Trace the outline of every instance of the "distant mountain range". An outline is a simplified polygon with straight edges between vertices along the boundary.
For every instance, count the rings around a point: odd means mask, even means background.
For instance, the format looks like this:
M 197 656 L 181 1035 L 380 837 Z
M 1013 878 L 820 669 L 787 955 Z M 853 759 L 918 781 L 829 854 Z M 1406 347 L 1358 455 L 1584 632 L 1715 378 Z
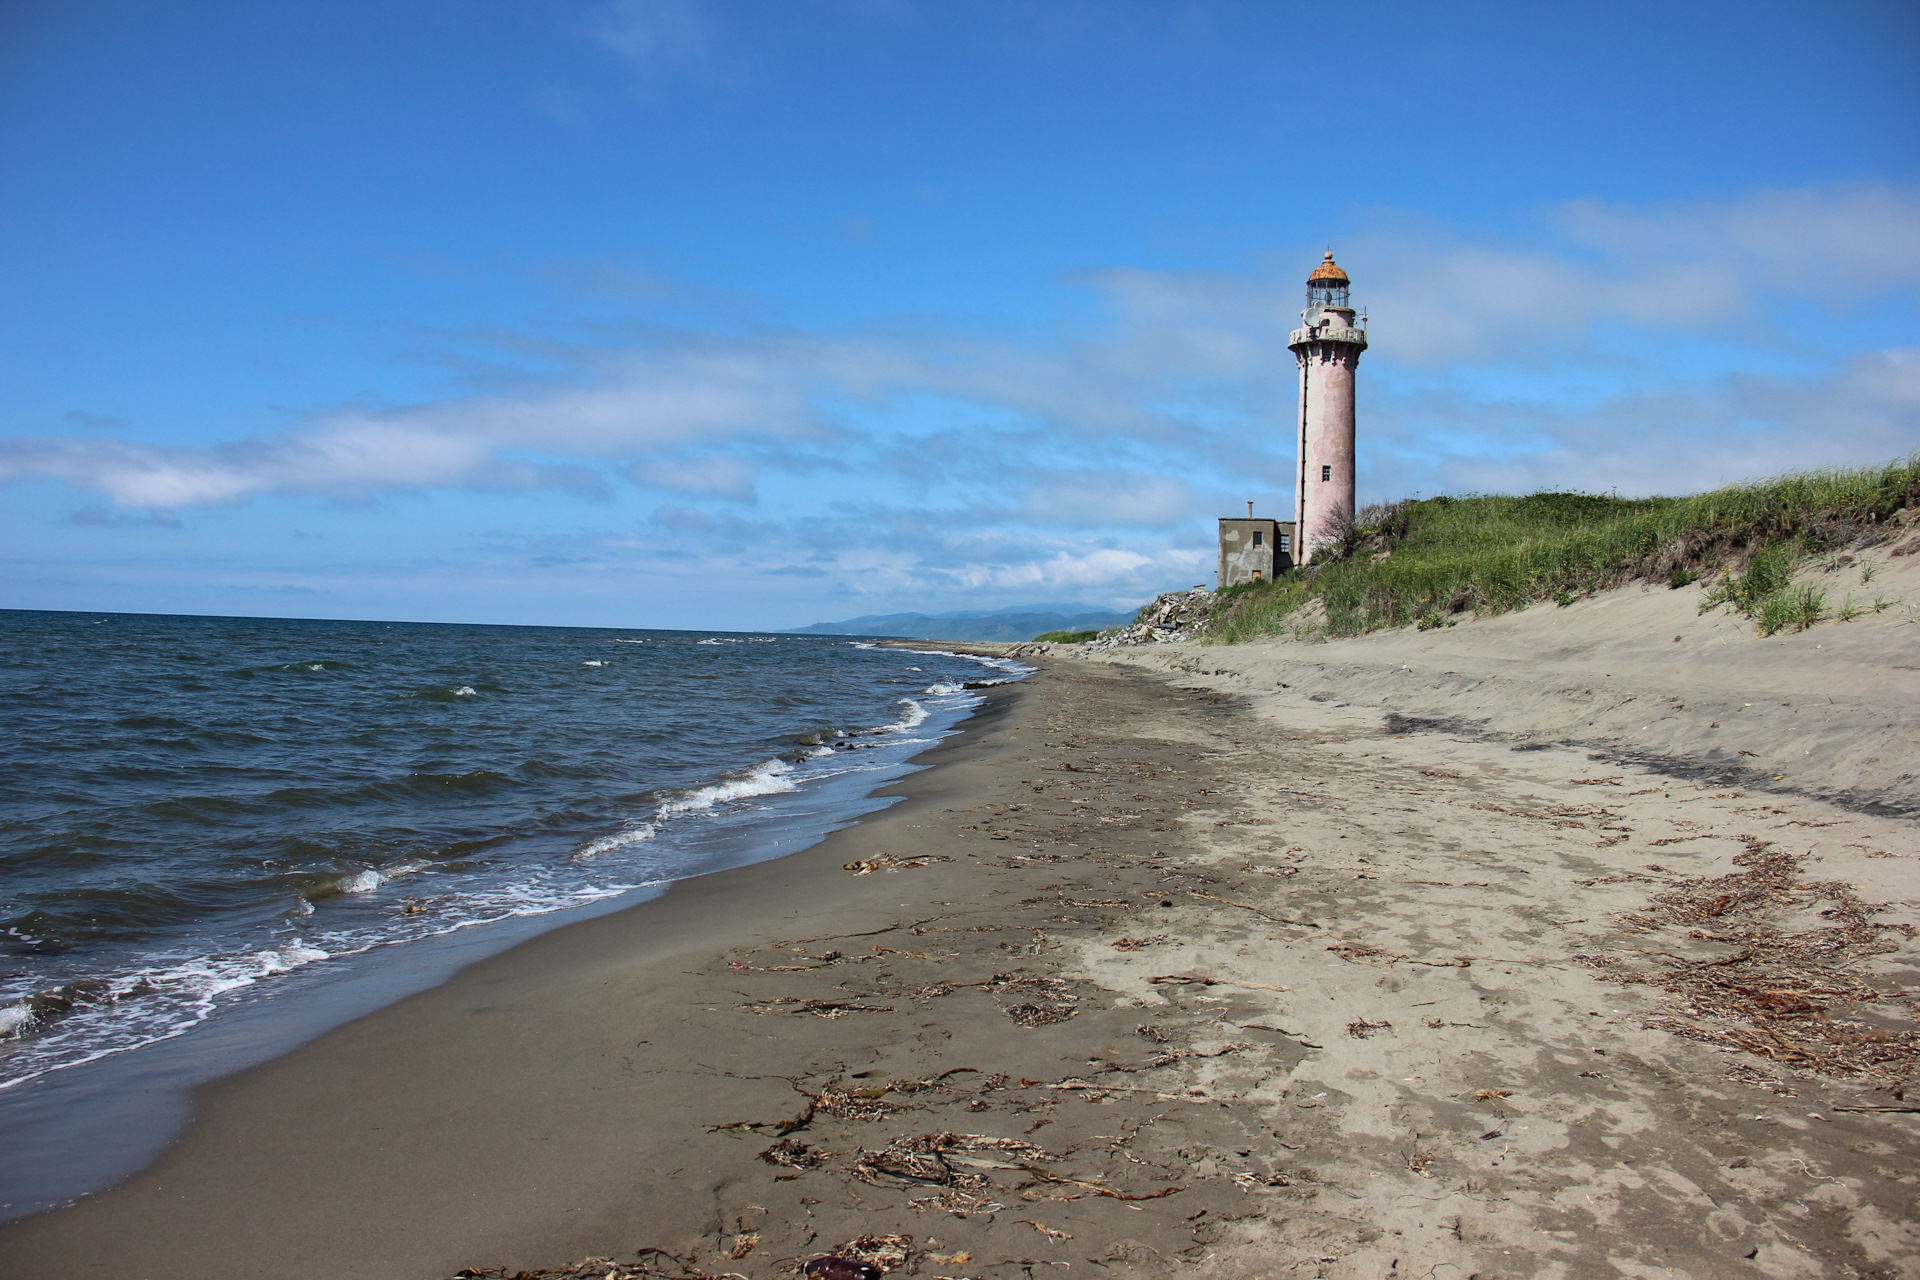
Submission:
M 1026 641 L 1046 632 L 1099 630 L 1130 624 L 1138 610 L 1120 612 L 1078 604 L 1046 604 L 1019 606 L 993 611 L 961 611 L 932 615 L 913 613 L 866 616 L 790 629 L 790 633 L 883 636 L 933 640 L 968 641 Z

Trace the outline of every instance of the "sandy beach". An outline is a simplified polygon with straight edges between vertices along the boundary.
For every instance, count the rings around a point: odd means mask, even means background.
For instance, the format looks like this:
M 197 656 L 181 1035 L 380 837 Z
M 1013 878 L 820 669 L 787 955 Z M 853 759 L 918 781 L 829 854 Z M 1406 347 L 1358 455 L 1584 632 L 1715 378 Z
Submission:
M 600 1263 L 578 1275 L 791 1276 L 806 1258 L 845 1250 L 907 1275 L 955 1277 L 1920 1276 L 1920 1102 L 1903 1089 L 1920 1059 L 1912 1007 L 1920 875 L 1913 773 L 1920 758 L 1920 634 L 1908 610 L 1769 641 L 1675 593 L 1634 589 L 1575 606 L 1343 642 L 1048 653 L 895 789 L 900 802 L 798 856 L 682 883 L 660 900 L 544 935 L 198 1095 L 194 1122 L 151 1169 L 74 1207 L 0 1228 L 0 1274 L 27 1280 L 90 1276 L 424 1280 Z

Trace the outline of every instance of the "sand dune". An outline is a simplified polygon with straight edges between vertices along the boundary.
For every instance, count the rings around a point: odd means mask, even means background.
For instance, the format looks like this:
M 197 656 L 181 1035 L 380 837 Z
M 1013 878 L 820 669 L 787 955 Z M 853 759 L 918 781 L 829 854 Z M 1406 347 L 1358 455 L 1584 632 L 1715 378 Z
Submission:
M 1848 622 L 1828 621 L 1802 633 L 1760 637 L 1751 622 L 1723 607 L 1701 614 L 1704 588 L 1627 587 L 1560 608 L 1550 604 L 1434 630 L 1405 629 L 1323 644 L 1280 640 L 1236 646 L 1167 645 L 1104 652 L 1098 656 L 1182 674 L 1203 673 L 1255 698 L 1281 691 L 1379 708 L 1400 715 L 1462 722 L 1454 727 L 1522 743 L 1580 743 L 1615 758 L 1781 792 L 1826 796 L 1848 806 L 1920 816 L 1920 585 L 1920 555 L 1894 556 L 1884 546 L 1837 568 L 1811 569 L 1802 578 L 1825 588 L 1832 608 L 1851 598 L 1866 612 Z

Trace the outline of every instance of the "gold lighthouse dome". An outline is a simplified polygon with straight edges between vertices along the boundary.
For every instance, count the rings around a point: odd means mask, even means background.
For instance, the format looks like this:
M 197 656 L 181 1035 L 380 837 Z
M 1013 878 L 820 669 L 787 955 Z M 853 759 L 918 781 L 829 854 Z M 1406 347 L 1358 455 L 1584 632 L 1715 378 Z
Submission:
M 1325 254 L 1322 262 L 1309 276 L 1307 282 L 1310 287 L 1344 287 L 1350 284 L 1349 276 L 1335 263 L 1333 253 L 1329 250 Z
M 1307 279 L 1308 324 L 1312 325 L 1318 322 L 1319 313 L 1326 310 L 1350 311 L 1349 296 L 1350 277 L 1335 262 L 1330 249 Z

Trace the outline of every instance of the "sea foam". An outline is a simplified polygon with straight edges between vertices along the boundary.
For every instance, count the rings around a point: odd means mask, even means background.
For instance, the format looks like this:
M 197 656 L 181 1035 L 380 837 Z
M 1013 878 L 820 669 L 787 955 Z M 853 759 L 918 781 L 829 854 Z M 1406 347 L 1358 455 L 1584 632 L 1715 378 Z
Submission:
M 716 805 L 731 801 L 793 791 L 797 784 L 790 776 L 794 767 L 786 760 L 774 759 L 766 761 L 746 772 L 694 790 L 659 805 L 658 812 L 664 815 L 712 809 Z

